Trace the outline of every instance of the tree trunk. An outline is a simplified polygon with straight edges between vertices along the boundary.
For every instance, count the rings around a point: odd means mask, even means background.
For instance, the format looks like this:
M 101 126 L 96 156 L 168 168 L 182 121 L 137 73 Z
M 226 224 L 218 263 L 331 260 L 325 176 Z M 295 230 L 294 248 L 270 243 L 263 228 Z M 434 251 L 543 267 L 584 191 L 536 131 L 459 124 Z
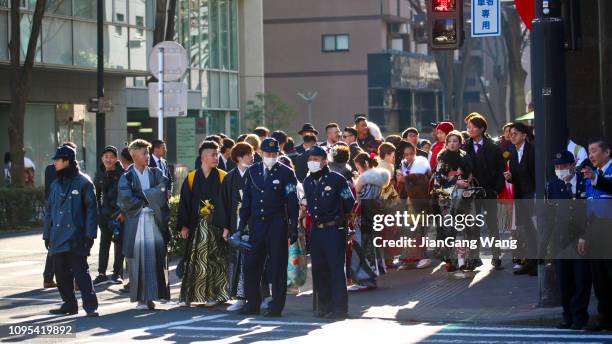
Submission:
M 32 72 L 36 50 L 46 4 L 46 0 L 37 0 L 35 7 L 27 50 L 23 66 L 20 61 L 21 39 L 20 20 L 21 16 L 20 9 L 20 0 L 11 0 L 11 40 L 9 45 L 11 70 L 10 75 L 11 103 L 8 121 L 8 135 L 11 139 L 9 144 L 9 148 L 11 155 L 11 177 L 13 185 L 17 187 L 24 187 L 24 142 L 25 110 L 29 92 Z
M 456 94 L 458 95 L 458 100 L 456 110 L 456 115 L 457 121 L 454 123 L 460 123 L 463 121 L 463 117 L 468 114 L 464 114 L 464 93 L 467 76 L 473 71 L 470 64 L 472 55 L 471 51 L 474 41 L 473 39 L 466 37 L 462 50 L 463 52 L 461 68 L 461 74 L 459 77 Z
M 455 82 L 454 71 L 453 52 L 449 51 L 433 51 L 433 55 L 436 63 L 444 97 L 444 107 L 445 113 L 442 114 L 442 118 L 454 120 L 455 110 L 454 112 L 455 102 L 454 88 L 453 86 Z
M 503 7 L 503 16 L 504 34 L 503 34 L 508 54 L 508 61 L 510 84 L 510 114 L 512 119 L 516 118 L 524 113 L 526 108 L 525 95 L 525 83 L 527 76 L 527 72 L 523 69 L 521 61 L 522 57 L 523 37 L 521 29 L 521 21 L 514 5 L 507 5 Z
M 167 4 L 167 0 L 156 0 L 156 12 L 154 33 L 153 42 L 153 46 L 163 41 L 165 36 L 166 18 Z
M 175 32 L 175 20 L 176 12 L 177 0 L 169 0 L 169 3 L 167 13 L 167 24 L 166 29 L 165 40 L 170 41 L 174 40 Z

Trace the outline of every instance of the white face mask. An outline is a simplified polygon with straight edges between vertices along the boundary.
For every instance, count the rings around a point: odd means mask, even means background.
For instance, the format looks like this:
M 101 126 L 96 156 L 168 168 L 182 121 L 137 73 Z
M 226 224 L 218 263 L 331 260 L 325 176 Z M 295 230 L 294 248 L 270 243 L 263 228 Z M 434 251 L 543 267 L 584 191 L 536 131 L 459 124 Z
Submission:
M 272 157 L 264 157 L 263 160 L 263 164 L 269 169 L 273 167 L 271 166 L 274 166 L 278 160 L 278 158 L 276 157 L 270 158 Z
M 563 170 L 555 170 L 555 173 L 559 179 L 563 180 L 567 180 L 571 175 L 571 173 L 569 169 L 565 169 Z
M 309 171 L 312 173 L 319 172 L 317 171 L 321 170 L 321 163 L 318 161 L 308 161 L 307 164 Z

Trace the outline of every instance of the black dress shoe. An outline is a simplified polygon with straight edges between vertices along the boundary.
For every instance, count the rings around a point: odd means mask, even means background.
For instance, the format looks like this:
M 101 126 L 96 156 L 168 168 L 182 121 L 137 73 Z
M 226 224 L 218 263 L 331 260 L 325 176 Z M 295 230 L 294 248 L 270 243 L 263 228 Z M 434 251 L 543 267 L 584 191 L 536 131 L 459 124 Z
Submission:
M 264 317 L 274 317 L 276 318 L 281 317 L 281 313 L 280 311 L 276 311 L 268 309 L 264 314 Z
M 495 270 L 502 270 L 505 268 L 502 266 L 502 262 L 501 259 L 497 258 L 493 258 L 491 262 L 491 263 Z
M 258 315 L 260 314 L 260 310 L 256 310 L 251 308 L 251 307 L 246 306 L 244 307 L 238 311 L 238 314 L 243 315 Z
M 93 312 L 89 312 L 85 315 L 88 317 L 99 317 L 99 313 L 95 311 Z
M 538 274 L 538 270 L 537 266 L 533 266 L 532 268 L 528 270 L 527 274 L 530 276 L 537 276 Z
M 586 326 L 586 324 L 583 324 L 575 323 L 571 325 L 570 329 L 573 330 L 584 330 Z
M 319 318 L 324 318 L 327 313 L 327 312 L 320 310 L 315 312 L 314 313 L 314 317 Z
M 527 274 L 530 276 L 537 276 L 537 266 L 529 264 L 525 264 L 527 265 L 524 265 L 520 268 L 514 271 L 514 274 L 517 275 L 523 275 Z
M 348 315 L 345 313 L 330 312 L 325 315 L 325 319 L 336 320 L 343 320 L 348 318 Z
M 57 309 L 53 309 L 49 310 L 49 313 L 55 315 L 74 315 L 78 313 L 78 309 L 73 309 L 65 307 L 61 307 Z
M 606 331 L 612 330 L 612 325 L 602 322 L 597 322 L 594 324 L 586 328 L 587 331 L 597 332 Z
M 558 324 L 556 328 L 559 329 L 570 329 L 572 327 L 572 323 L 567 322 L 563 322 L 559 324 Z

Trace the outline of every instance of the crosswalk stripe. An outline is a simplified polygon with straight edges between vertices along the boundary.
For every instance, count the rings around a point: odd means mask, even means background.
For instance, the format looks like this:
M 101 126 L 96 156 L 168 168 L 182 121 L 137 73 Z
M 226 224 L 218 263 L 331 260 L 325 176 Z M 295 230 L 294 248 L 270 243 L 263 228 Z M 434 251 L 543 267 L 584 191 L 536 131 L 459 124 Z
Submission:
M 269 327 L 261 327 L 259 326 L 247 328 L 233 327 L 223 327 L 201 326 L 175 326 L 168 329 L 175 330 L 179 330 L 202 331 L 217 331 L 240 332 L 246 332 L 258 330 L 267 330 L 277 332 L 295 332 L 295 330 L 291 331 L 277 328 Z
M 17 277 L 34 275 L 38 275 L 42 274 L 42 272 L 40 268 L 35 269 L 23 270 L 10 273 L 8 276 L 5 276 L 9 279 L 12 279 L 12 277 Z
M 291 326 L 321 326 L 329 324 L 329 323 L 304 322 L 275 321 L 257 320 L 251 319 L 246 319 L 238 321 L 237 325 L 249 324 L 264 325 L 276 325 L 280 326 L 284 325 Z M 211 321 L 213 322 L 220 323 L 236 323 L 236 320 L 222 319 L 221 319 Z
M 426 339 L 418 342 L 424 344 L 430 343 L 435 344 L 454 344 L 452 343 L 462 344 L 467 341 L 459 339 L 452 340 L 454 339 L 445 340 L 447 339 Z M 518 341 L 509 341 L 505 340 L 501 341 L 494 340 L 478 341 L 470 340 L 469 343 L 472 344 L 495 344 L 499 343 L 508 344 L 522 344 L 526 342 L 520 340 Z M 566 341 L 560 342 L 546 341 L 546 344 L 602 344 L 605 342 L 590 342 L 578 341 L 580 342 L 572 341 Z
M 4 268 L 17 267 L 31 265 L 38 265 L 42 263 L 44 261 L 13 261 L 15 262 L 1 263 L 0 264 L 0 269 Z M 41 272 L 40 270 L 39 268 L 39 272 Z
M 574 330 L 568 330 L 552 328 L 532 327 L 497 327 L 475 326 L 454 325 L 450 325 L 446 327 L 445 326 L 445 330 L 465 330 L 488 331 L 502 331 L 506 332 L 511 331 L 537 332 L 547 332 L 570 333 L 581 333 Z
M 432 333 L 431 336 L 440 336 L 463 337 L 493 337 L 516 338 L 556 338 L 561 339 L 565 338 L 570 339 L 605 339 L 612 340 L 612 335 L 594 334 L 573 334 L 569 333 L 565 334 L 531 334 L 513 333 L 509 334 L 505 333 L 481 333 L 477 332 L 473 333 L 463 333 L 453 332 L 447 331 L 449 332 L 440 332 Z

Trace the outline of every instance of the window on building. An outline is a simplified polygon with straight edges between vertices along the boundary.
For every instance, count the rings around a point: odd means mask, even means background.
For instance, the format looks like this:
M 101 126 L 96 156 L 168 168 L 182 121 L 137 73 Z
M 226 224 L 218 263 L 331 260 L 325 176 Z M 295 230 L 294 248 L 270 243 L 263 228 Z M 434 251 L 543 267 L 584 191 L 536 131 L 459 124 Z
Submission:
M 46 7 L 46 13 L 49 13 L 69 16 L 70 14 L 71 16 L 71 1 L 69 0 L 47 0 Z
M 105 48 L 105 68 L 122 69 L 128 69 L 128 31 L 126 27 L 108 25 L 104 33 L 104 40 L 109 43 Z
M 81 66 L 95 67 L 97 63 L 97 54 L 96 23 L 75 21 L 74 24 L 74 31 L 79 33 L 74 36 L 74 64 Z
M 79 1 L 74 1 L 74 17 L 80 17 L 92 19 L 96 19 L 97 11 L 97 0 L 83 0 Z
M 333 35 L 322 35 L 322 52 L 336 52 L 349 51 L 349 34 L 335 34 Z
M 129 44 L 130 64 L 130 68 L 136 70 L 147 70 L 147 53 L 151 48 L 149 43 L 152 41 L 146 37 L 146 32 L 144 29 L 130 28 L 129 31 Z
M 0 59 L 4 60 L 8 59 L 8 12 L 0 11 Z
M 26 52 L 28 47 L 32 24 L 32 15 L 22 15 L 20 24 L 21 38 L 21 60 L 25 59 Z M 41 52 L 40 36 L 37 44 L 35 58 L 35 62 L 40 63 L 42 55 Z
M 129 25 L 135 25 L 140 27 L 144 27 L 145 25 L 146 7 L 147 5 L 145 0 L 129 0 Z
M 207 0 L 201 0 L 200 3 L 201 5 L 199 10 L 200 12 L 200 41 L 199 43 L 201 60 L 200 67 L 203 68 L 209 68 L 209 23 L 208 4 Z
M 41 34 L 43 55 L 43 62 L 57 64 L 72 64 L 72 26 L 69 20 L 54 18 L 43 18 Z

